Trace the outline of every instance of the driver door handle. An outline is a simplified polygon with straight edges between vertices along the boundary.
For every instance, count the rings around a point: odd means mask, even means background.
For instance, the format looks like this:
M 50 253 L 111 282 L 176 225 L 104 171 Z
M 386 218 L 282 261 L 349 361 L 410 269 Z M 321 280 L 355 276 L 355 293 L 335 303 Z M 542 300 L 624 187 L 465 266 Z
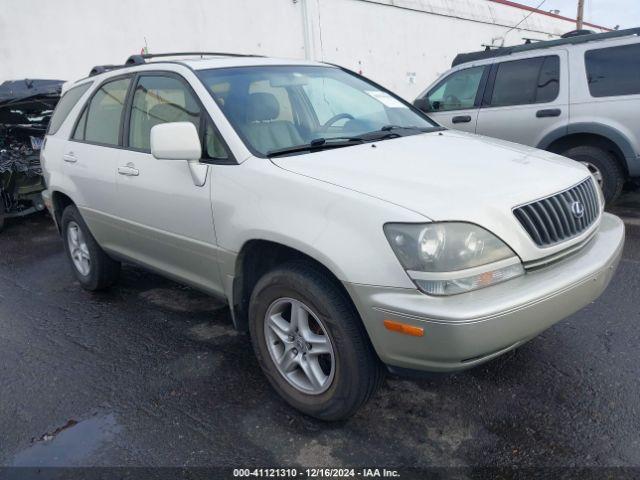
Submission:
M 456 124 L 459 123 L 469 123 L 471 120 L 471 116 L 469 115 L 464 115 L 460 116 L 454 116 L 452 119 L 452 123 Z
M 118 174 L 126 176 L 138 176 L 139 174 L 139 170 L 135 168 L 134 164 L 130 163 L 129 163 L 125 166 L 119 166 L 118 169 Z
M 560 116 L 562 112 L 561 111 L 560 109 L 544 109 L 542 110 L 538 110 L 536 113 L 536 117 L 539 118 L 552 117 L 556 117 Z

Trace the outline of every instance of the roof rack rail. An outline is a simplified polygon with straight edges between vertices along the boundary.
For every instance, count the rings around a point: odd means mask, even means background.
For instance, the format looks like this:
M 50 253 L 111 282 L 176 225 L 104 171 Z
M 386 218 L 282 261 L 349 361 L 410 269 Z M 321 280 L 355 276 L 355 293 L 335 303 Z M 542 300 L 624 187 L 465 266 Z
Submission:
M 98 65 L 93 67 L 90 71 L 89 75 L 90 77 L 96 75 L 112 70 L 125 67 L 122 65 Z
M 260 55 L 222 52 L 176 52 L 172 53 L 142 54 L 131 55 L 124 64 L 127 66 L 145 64 L 146 60 L 161 57 L 184 56 L 216 56 L 239 57 L 261 57 Z
M 491 58 L 504 56 L 520 52 L 554 47 L 559 45 L 576 44 L 634 35 L 640 36 L 640 27 L 602 33 L 584 34 L 574 34 L 562 39 L 535 42 L 519 45 L 458 54 L 454 59 L 452 63 L 452 67 L 469 62 Z

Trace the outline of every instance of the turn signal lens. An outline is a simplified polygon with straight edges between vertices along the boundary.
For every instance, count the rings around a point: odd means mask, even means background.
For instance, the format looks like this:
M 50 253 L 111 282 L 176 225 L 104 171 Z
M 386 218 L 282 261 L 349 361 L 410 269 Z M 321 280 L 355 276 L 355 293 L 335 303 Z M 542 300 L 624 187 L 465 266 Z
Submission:
M 386 329 L 392 331 L 412 336 L 420 337 L 424 336 L 424 330 L 423 328 L 410 325 L 390 320 L 384 320 L 384 325 Z
M 485 271 L 479 274 L 459 278 L 443 279 L 414 279 L 414 281 L 423 292 L 433 295 L 453 295 L 482 288 L 524 275 L 524 269 L 520 263 L 513 264 Z M 490 264 L 487 268 L 491 268 Z

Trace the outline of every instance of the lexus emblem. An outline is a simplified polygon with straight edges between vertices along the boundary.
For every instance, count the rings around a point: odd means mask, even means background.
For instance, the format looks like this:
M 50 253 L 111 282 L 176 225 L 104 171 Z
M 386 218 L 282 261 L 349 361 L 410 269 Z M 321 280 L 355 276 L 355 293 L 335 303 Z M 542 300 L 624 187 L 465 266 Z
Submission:
M 575 201 L 571 204 L 570 208 L 572 213 L 575 218 L 579 219 L 583 217 L 585 210 L 583 203 L 579 201 Z

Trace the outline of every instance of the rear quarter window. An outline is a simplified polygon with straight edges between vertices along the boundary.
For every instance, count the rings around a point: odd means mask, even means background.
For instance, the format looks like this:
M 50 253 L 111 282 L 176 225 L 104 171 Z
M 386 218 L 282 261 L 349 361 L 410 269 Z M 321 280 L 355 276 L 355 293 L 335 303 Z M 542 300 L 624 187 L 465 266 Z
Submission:
M 588 85 L 591 96 L 596 97 L 631 95 L 640 93 L 640 44 L 634 44 L 591 50 L 585 52 L 585 62 Z
M 52 115 L 47 133 L 52 135 L 56 133 L 72 109 L 76 104 L 80 98 L 88 89 L 91 86 L 92 82 L 88 82 L 74 87 L 70 89 L 62 96 L 55 109 Z

